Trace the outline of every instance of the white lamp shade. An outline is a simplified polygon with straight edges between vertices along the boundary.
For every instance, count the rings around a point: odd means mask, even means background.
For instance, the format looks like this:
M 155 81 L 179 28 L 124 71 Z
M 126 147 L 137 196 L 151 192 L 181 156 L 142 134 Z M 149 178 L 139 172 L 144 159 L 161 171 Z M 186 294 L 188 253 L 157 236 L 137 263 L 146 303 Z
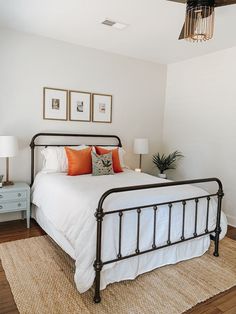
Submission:
M 134 140 L 134 153 L 137 154 L 148 154 L 149 150 L 149 146 L 148 139 L 146 138 L 138 138 Z
M 0 157 L 13 157 L 17 155 L 18 151 L 18 142 L 16 137 L 14 136 L 0 136 Z

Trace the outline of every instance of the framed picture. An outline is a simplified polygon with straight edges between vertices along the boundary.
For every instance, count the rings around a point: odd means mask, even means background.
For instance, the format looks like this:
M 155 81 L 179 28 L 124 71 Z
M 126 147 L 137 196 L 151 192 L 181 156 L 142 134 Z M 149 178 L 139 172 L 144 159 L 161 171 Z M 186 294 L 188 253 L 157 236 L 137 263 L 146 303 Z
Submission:
M 69 120 L 74 121 L 91 121 L 91 93 L 86 92 L 74 91 L 69 91 Z
M 55 120 L 67 120 L 67 116 L 68 106 L 67 104 L 68 100 L 68 92 L 67 90 L 59 89 L 54 88 L 44 87 L 44 94 L 43 113 L 43 117 L 44 119 Z
M 111 123 L 112 121 L 112 95 L 98 94 L 94 94 L 92 95 L 93 101 L 93 110 L 92 121 L 95 122 Z

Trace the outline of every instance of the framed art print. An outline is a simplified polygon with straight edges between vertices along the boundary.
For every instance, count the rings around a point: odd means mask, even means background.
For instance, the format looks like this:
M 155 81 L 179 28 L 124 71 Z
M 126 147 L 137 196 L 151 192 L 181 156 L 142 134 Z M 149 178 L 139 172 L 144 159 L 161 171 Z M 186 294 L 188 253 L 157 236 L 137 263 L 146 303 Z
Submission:
M 74 121 L 91 121 L 91 93 L 86 92 L 74 91 L 69 91 L 69 120 Z
M 67 106 L 68 98 L 68 92 L 67 90 L 52 88 L 44 87 L 44 96 L 43 113 L 43 117 L 44 119 L 55 120 L 67 120 L 67 116 L 68 104 Z
M 112 95 L 98 94 L 94 94 L 92 95 L 93 99 L 93 112 L 92 121 L 95 122 L 111 123 L 112 121 Z

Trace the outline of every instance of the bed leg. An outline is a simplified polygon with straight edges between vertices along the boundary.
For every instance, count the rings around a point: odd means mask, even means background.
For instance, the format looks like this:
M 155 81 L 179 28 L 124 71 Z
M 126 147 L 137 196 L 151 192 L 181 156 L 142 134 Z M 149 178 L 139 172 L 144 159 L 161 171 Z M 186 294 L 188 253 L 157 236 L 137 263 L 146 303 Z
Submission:
M 213 255 L 216 257 L 220 256 L 219 255 L 219 233 L 215 235 L 214 244 L 215 246 Z
M 216 257 L 220 256 L 219 255 L 219 241 L 221 230 L 221 223 L 220 225 L 221 215 L 222 199 L 224 195 L 222 188 L 220 188 L 217 194 L 218 194 L 217 214 L 216 228 L 215 231 L 215 240 L 214 238 L 215 247 L 213 255 Z
M 103 267 L 103 264 L 101 258 L 101 252 L 102 232 L 102 224 L 104 213 L 103 215 L 103 210 L 101 205 L 100 203 L 96 212 L 95 215 L 97 222 L 97 226 L 96 253 L 96 259 L 93 266 L 94 266 L 95 274 L 95 289 L 94 302 L 97 303 L 101 302 L 100 291 L 100 279 L 101 271 Z
M 99 303 L 101 302 L 100 289 L 100 273 L 102 268 L 102 264 L 95 262 L 94 264 L 95 272 L 96 276 L 95 274 L 95 286 L 94 301 L 95 303 Z

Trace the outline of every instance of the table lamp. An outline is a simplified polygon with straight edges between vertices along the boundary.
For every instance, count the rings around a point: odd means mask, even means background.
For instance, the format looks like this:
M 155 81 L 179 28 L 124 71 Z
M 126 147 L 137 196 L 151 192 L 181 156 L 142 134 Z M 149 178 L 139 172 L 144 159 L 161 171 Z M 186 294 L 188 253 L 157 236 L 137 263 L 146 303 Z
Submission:
M 13 182 L 9 180 L 9 158 L 12 157 L 16 156 L 18 152 L 18 142 L 16 137 L 14 136 L 0 136 L 0 157 L 2 157 L 6 158 L 6 181 L 3 182 L 4 187 L 5 186 L 11 185 L 15 184 Z
M 144 154 L 148 154 L 149 150 L 148 139 L 146 138 L 136 138 L 134 141 L 134 153 L 140 155 L 139 162 L 139 169 L 135 169 L 135 171 L 140 172 L 141 172 L 142 166 L 142 155 Z

